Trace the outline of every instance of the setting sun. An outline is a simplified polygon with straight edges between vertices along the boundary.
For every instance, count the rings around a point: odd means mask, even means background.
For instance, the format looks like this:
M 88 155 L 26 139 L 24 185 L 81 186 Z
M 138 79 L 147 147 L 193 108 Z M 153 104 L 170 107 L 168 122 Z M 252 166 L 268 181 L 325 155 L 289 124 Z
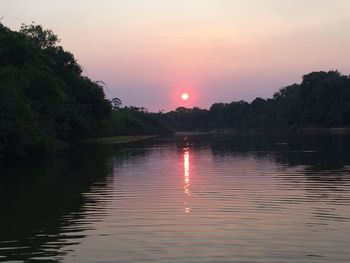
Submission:
M 182 93 L 181 95 L 181 99 L 185 101 L 189 99 L 189 94 L 187 93 Z

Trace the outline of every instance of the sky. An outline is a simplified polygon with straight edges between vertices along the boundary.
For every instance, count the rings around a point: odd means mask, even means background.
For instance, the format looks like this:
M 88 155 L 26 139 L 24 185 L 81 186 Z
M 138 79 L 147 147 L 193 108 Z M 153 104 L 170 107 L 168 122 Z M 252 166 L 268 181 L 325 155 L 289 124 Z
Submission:
M 52 30 L 59 35 L 63 47 L 74 54 L 84 70 L 84 74 L 95 80 L 103 81 L 106 85 L 105 92 L 107 98 L 119 97 L 125 105 L 142 106 L 151 111 L 173 110 L 179 106 L 209 108 L 214 102 L 229 102 L 241 100 L 251 101 L 257 97 L 267 98 L 284 86 L 301 82 L 302 75 L 315 71 L 336 69 L 345 75 L 350 75 L 350 0 L 169 0 L 0 0 L 0 16 L 4 25 L 16 30 L 20 28 L 21 24 L 34 22 Z M 189 100 L 183 102 L 180 97 L 183 92 L 189 93 Z

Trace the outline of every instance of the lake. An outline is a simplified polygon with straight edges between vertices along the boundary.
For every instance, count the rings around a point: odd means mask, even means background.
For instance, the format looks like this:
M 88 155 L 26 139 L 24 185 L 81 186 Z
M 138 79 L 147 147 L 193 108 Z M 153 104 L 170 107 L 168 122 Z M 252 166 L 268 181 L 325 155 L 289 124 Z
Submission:
M 343 135 L 252 135 L 214 136 L 192 136 L 186 140 L 182 137 L 160 138 L 126 144 L 81 146 L 59 158 L 38 163 L 23 164 L 19 160 L 17 167 L 0 169 L 0 261 L 13 262 L 29 261 L 34 262 L 247 262 L 350 262 L 350 137 Z

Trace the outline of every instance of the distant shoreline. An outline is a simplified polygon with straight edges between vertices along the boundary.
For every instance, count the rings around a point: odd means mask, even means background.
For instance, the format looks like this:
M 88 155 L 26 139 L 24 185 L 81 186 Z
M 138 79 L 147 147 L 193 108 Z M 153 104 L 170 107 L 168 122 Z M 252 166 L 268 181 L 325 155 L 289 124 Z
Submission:
M 271 133 L 278 133 L 301 134 L 350 134 L 350 127 L 339 127 L 337 128 L 307 128 L 285 129 L 248 129 L 219 129 L 207 131 L 181 131 L 175 132 L 175 136 L 184 136 L 198 135 L 233 134 L 248 134 Z
M 160 136 L 158 135 L 138 135 L 136 136 L 119 136 L 107 137 L 103 137 L 85 140 L 81 142 L 83 143 L 94 144 L 117 144 L 131 142 L 149 139 L 154 138 Z

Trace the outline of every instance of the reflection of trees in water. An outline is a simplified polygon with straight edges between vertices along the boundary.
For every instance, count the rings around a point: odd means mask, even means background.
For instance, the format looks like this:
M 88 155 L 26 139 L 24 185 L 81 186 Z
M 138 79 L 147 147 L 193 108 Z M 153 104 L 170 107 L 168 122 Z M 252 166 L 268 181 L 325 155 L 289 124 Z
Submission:
M 320 221 L 329 219 L 341 221 L 348 218 L 341 216 L 342 213 L 336 210 L 332 205 L 348 205 L 349 196 L 350 176 L 349 166 L 350 162 L 350 138 L 347 136 L 318 136 L 312 135 L 308 136 L 296 135 L 282 136 L 284 135 L 270 136 L 266 136 L 241 135 L 243 136 L 224 137 L 211 141 L 211 150 L 213 155 L 224 155 L 253 157 L 259 159 L 268 159 L 281 165 L 277 169 L 282 169 L 281 174 L 275 178 L 285 182 L 278 185 L 281 191 L 284 187 L 288 190 L 300 190 L 305 194 L 295 199 L 287 198 L 286 200 L 279 198 L 278 203 L 291 204 L 300 204 L 306 201 L 314 203 L 314 207 L 310 212 L 313 217 Z
M 2 172 L 0 180 L 0 196 L 2 201 L 0 205 L 1 212 L 0 221 L 0 261 L 21 260 L 27 260 L 31 258 L 54 258 L 58 260 L 65 254 L 64 247 L 69 245 L 78 244 L 80 239 L 84 237 L 83 231 L 91 229 L 91 222 L 100 220 L 107 212 L 103 203 L 87 193 L 94 191 L 94 185 L 98 185 L 98 189 L 112 187 L 109 183 L 113 168 L 113 155 L 118 154 L 119 146 L 104 146 L 102 147 L 90 147 L 78 149 L 55 161 L 51 161 L 40 164 L 34 164 L 29 167 L 25 165 L 17 169 L 8 169 Z M 134 151 L 131 158 L 144 155 L 144 151 Z M 88 212 L 94 210 L 93 216 Z
M 129 162 L 139 161 L 141 157 L 146 157 L 150 146 L 148 142 L 134 143 L 127 151 L 121 150 L 121 146 L 108 146 L 79 149 L 65 157 L 58 160 L 28 167 L 2 171 L 0 181 L 0 207 L 1 211 L 0 220 L 0 261 L 25 260 L 35 257 L 40 258 L 55 258 L 59 260 L 67 251 L 67 246 L 75 243 L 79 243 L 84 236 L 84 231 L 92 228 L 91 222 L 100 220 L 107 212 L 105 202 L 88 193 L 95 193 L 99 189 L 114 187 L 111 183 L 114 168 Z M 288 185 L 305 191 L 307 200 L 314 202 L 313 208 L 310 212 L 314 217 L 323 220 L 331 218 L 339 221 L 344 219 L 343 214 L 324 204 L 348 204 L 349 193 L 342 185 L 349 181 L 349 172 L 344 170 L 345 166 L 349 167 L 350 150 L 348 138 L 343 136 L 243 136 L 221 137 L 213 138 L 197 137 L 198 139 L 190 138 L 190 146 L 196 149 L 201 147 L 206 148 L 210 145 L 211 152 L 215 156 L 221 155 L 244 156 L 271 160 L 280 164 L 279 169 L 302 169 L 299 176 L 277 176 L 278 180 L 285 180 Z M 158 145 L 151 142 L 153 147 L 176 145 L 182 150 L 182 139 L 177 140 L 171 139 Z M 299 199 L 293 200 L 280 196 L 278 202 L 285 205 L 306 201 Z M 257 200 L 257 205 L 280 210 L 281 206 L 273 208 L 268 200 Z
M 314 172 L 327 170 L 331 171 L 344 169 L 345 166 L 350 164 L 350 137 L 339 135 L 335 136 L 325 135 L 273 135 L 236 135 L 238 136 L 224 137 L 211 141 L 211 150 L 213 155 L 224 154 L 238 155 L 242 156 L 246 155 L 253 156 L 260 158 L 272 158 L 278 163 L 290 166 L 296 166 L 300 165 L 307 166 L 310 170 Z
M 304 190 L 311 193 L 311 196 L 316 200 L 320 198 L 329 198 L 330 201 L 338 201 L 343 198 L 341 194 L 343 184 L 349 183 L 350 172 L 347 168 L 350 163 L 350 137 L 343 135 L 318 135 L 277 135 L 273 136 L 269 135 L 239 135 L 235 136 L 218 138 L 211 143 L 211 150 L 213 155 L 253 156 L 254 158 L 271 160 L 281 165 L 281 169 L 292 168 L 303 169 L 299 175 L 283 176 L 277 177 L 281 180 L 286 180 L 293 184 L 298 188 L 302 176 L 307 186 L 302 186 Z M 332 192 L 332 197 L 328 196 Z

